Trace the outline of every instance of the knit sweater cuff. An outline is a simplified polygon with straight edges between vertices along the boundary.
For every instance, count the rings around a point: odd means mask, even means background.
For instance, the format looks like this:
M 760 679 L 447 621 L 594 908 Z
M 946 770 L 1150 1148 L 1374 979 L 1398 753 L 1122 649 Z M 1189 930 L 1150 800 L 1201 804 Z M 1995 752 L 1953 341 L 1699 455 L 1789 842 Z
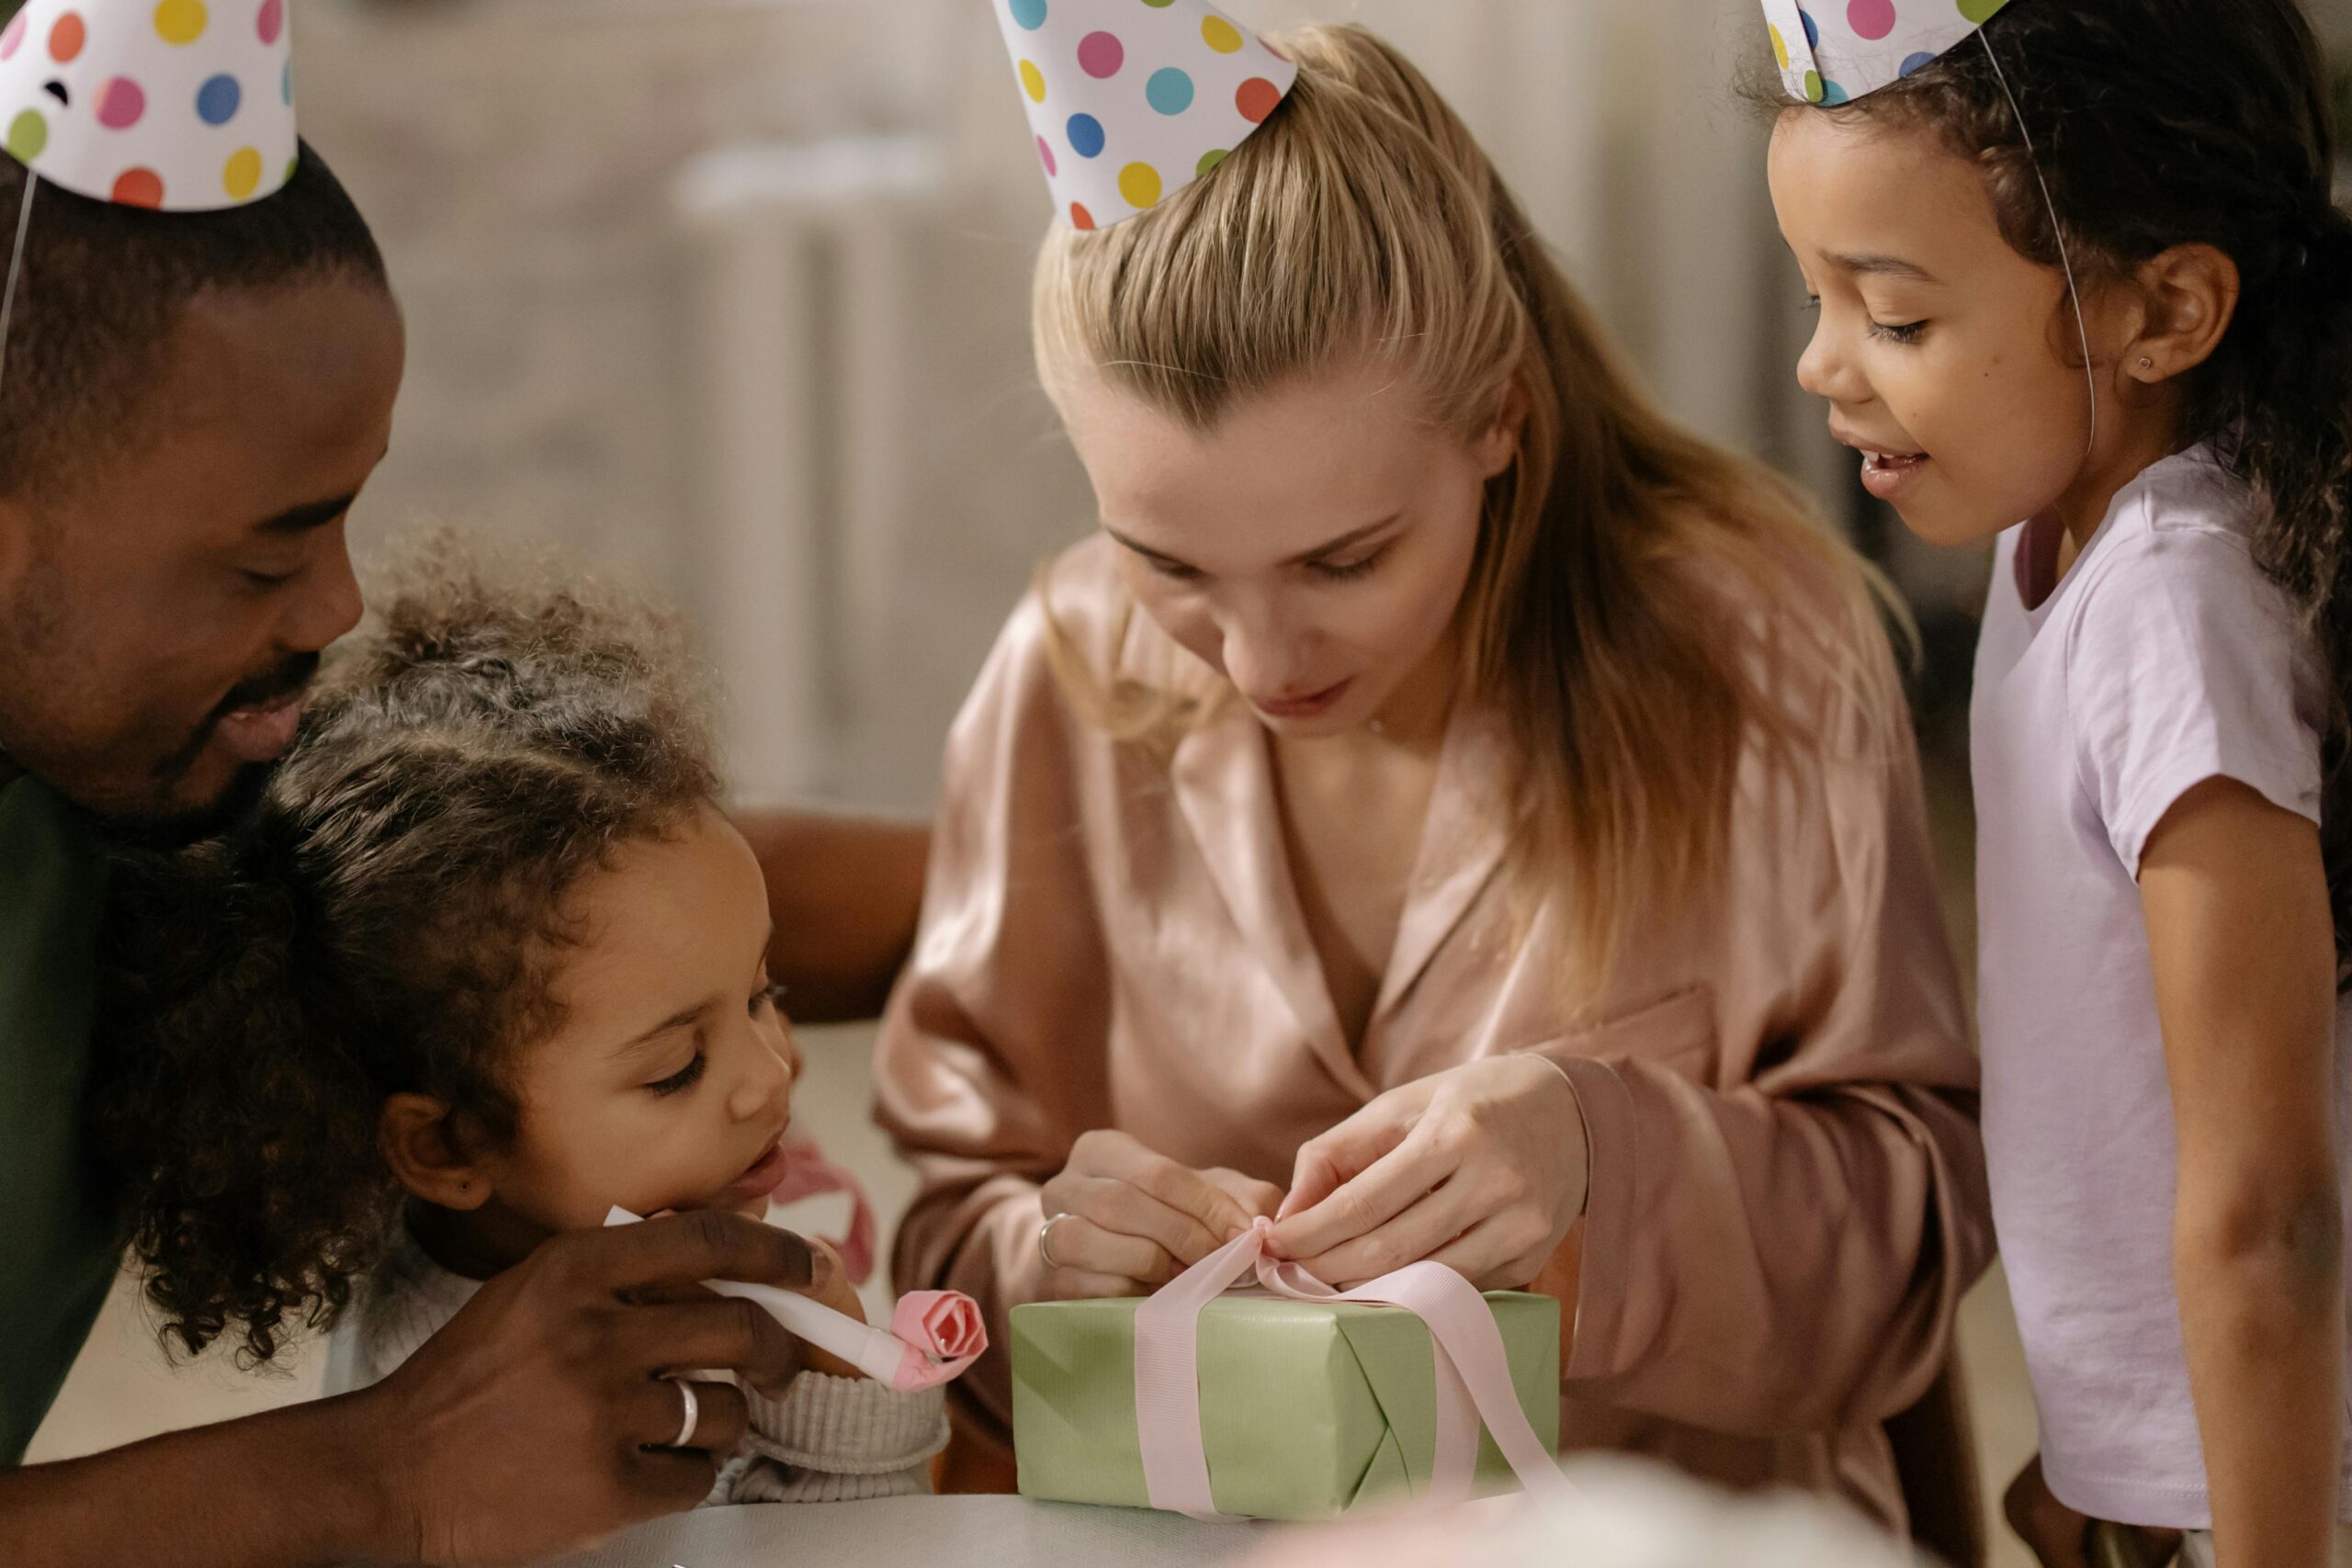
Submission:
M 795 1379 L 781 1400 L 772 1400 L 752 1389 L 744 1389 L 751 1420 L 750 1446 L 763 1455 L 792 1468 L 842 1475 L 876 1475 L 910 1469 L 943 1450 L 949 1437 L 942 1389 L 900 1393 L 869 1378 L 844 1379 L 805 1371 Z

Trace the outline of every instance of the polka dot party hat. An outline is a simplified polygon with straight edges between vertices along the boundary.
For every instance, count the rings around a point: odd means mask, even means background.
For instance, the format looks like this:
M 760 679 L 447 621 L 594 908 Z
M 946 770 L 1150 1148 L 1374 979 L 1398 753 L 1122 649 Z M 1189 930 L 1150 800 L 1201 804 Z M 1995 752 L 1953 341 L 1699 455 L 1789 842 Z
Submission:
M 1816 104 L 1834 105 L 1859 98 L 1901 79 L 1974 35 L 2009 0 L 1762 0 L 1778 65 L 1791 96 Z
M 290 175 L 298 153 L 287 0 L 28 0 L 0 34 L 0 136 L 8 152 L 43 180 L 84 197 L 135 207 L 189 211 L 237 207 L 276 194 Z
M 1272 115 L 1295 82 L 1297 70 L 1247 29 L 1202 0 L 991 0 L 1011 52 L 1039 157 L 1062 217 L 1080 231 L 1107 227 L 1149 209 L 1208 173 Z

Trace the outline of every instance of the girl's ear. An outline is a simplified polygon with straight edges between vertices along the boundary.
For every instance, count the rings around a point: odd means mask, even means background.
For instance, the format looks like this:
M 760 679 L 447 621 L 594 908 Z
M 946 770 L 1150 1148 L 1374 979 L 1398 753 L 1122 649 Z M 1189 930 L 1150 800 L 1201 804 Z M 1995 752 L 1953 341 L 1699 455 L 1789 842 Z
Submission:
M 454 1133 L 450 1107 L 436 1098 L 407 1091 L 389 1097 L 379 1116 L 379 1145 L 394 1177 L 415 1197 L 453 1212 L 478 1209 L 492 1194 L 492 1184 L 482 1165 L 469 1156 Z
M 2151 386 L 2177 377 L 2203 364 L 2215 352 L 2231 324 L 2241 294 L 2241 276 L 2235 262 L 2224 252 L 2211 244 L 2192 243 L 2171 247 L 2140 266 L 2135 280 L 2144 299 L 2141 334 L 2124 350 L 2124 374 Z

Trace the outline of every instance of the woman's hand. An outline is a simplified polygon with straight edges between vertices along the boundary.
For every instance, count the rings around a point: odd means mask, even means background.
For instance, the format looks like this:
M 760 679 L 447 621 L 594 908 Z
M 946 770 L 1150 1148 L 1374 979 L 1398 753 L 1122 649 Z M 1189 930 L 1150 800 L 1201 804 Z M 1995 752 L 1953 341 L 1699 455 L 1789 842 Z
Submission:
M 1292 1189 L 1272 1238 L 1275 1248 L 1331 1285 L 1348 1289 L 1423 1258 L 1448 1264 L 1485 1289 L 1522 1287 L 1538 1276 L 1583 1211 L 1588 1187 L 1588 1152 L 1581 1110 L 1566 1075 L 1543 1057 L 1512 1055 L 1466 1064 L 1389 1092 L 1300 1150 Z
M 1226 1169 L 1194 1170 L 1157 1154 L 1125 1134 L 1101 1130 L 1080 1137 L 1066 1166 L 1040 1192 L 1044 1215 L 1064 1217 L 1052 1225 L 1049 1259 L 1043 1258 L 1046 1300 L 1121 1297 L 1148 1293 L 1246 1229 L 1256 1217 L 1272 1216 L 1282 1199 L 1280 1189 Z

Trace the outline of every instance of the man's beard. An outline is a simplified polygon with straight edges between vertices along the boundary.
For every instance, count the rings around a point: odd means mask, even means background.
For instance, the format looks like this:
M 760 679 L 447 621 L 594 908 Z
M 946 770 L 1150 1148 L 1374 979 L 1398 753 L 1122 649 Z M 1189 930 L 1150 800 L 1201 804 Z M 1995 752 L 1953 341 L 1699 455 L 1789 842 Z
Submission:
M 249 815 L 262 798 L 277 763 L 247 763 L 212 798 L 187 804 L 175 798 L 178 788 L 199 761 L 226 715 L 299 693 L 310 683 L 321 662 L 319 654 L 289 656 L 266 672 L 238 682 L 183 742 L 145 772 L 145 788 L 137 792 L 101 783 L 107 774 L 74 765 L 78 760 L 38 742 L 44 727 L 27 716 L 30 732 L 12 738 L 0 701 L 0 783 L 5 783 L 14 768 L 43 778 L 67 797 L 110 840 L 125 846 L 154 850 L 175 848 L 215 835 Z M 15 682 L 72 701 L 72 684 L 49 678 L 76 664 L 62 640 L 62 584 L 38 562 L 20 593 L 0 612 L 0 689 Z

